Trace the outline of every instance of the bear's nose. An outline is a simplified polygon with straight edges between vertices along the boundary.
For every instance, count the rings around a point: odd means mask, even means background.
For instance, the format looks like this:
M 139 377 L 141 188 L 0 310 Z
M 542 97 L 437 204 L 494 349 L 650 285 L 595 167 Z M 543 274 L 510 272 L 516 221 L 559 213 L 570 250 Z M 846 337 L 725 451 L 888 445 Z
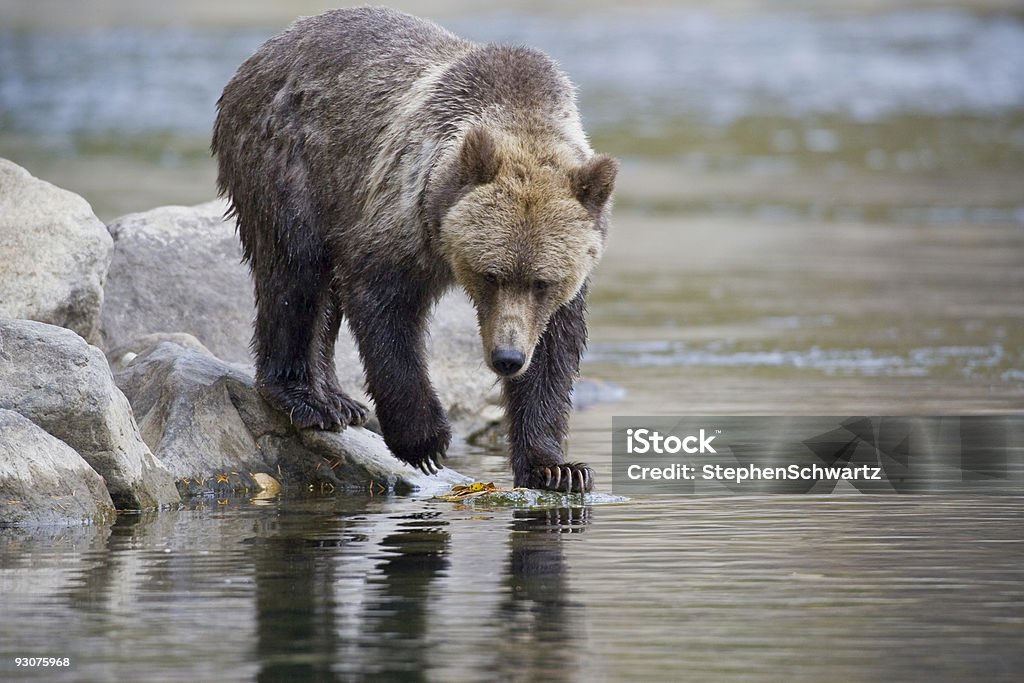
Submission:
M 525 355 L 520 351 L 514 349 L 504 348 L 499 348 L 492 351 L 491 358 L 492 365 L 497 372 L 504 376 L 509 376 L 514 374 L 520 370 L 525 362 Z

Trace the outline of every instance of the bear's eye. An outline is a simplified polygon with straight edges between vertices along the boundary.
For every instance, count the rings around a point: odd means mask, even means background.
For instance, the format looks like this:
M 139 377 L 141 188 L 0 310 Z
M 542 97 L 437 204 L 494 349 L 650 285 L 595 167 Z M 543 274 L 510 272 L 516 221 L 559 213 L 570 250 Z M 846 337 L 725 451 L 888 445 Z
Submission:
M 493 272 L 487 272 L 483 274 L 483 278 L 486 283 L 491 286 L 497 286 L 499 279 L 497 274 Z
M 547 293 L 551 286 L 549 282 L 542 280 L 536 280 L 533 284 L 533 290 L 536 295 L 543 295 Z

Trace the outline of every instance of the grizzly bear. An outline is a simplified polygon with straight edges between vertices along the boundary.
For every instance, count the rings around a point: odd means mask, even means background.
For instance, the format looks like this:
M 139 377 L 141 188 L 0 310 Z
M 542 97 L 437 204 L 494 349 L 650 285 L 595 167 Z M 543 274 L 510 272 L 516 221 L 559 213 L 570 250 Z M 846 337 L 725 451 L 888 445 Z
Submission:
M 228 197 L 255 285 L 256 315 L 253 341 L 257 386 L 266 401 L 289 416 L 296 428 L 340 429 L 365 422 L 368 410 L 340 389 L 333 367 L 334 344 L 343 318 L 355 337 L 385 443 L 398 458 L 435 474 L 450 441 L 450 424 L 427 375 L 424 338 L 431 306 L 451 286 L 463 287 L 476 308 L 486 364 L 502 378 L 514 485 L 576 492 L 592 489 L 593 473 L 585 464 L 564 463 L 562 452 L 572 393 L 586 339 L 585 302 L 589 276 L 604 251 L 617 161 L 591 151 L 581 125 L 572 84 L 552 59 L 532 48 L 471 43 L 432 23 L 386 8 L 341 9 L 301 20 L 268 41 L 238 69 L 220 97 L 211 148 L 218 158 L 220 192 Z

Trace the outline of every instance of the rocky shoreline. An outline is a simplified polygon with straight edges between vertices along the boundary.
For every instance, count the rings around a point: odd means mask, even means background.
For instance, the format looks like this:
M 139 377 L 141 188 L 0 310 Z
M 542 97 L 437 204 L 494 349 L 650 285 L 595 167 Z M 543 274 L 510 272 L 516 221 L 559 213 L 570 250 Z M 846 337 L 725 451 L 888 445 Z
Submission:
M 248 348 L 253 303 L 250 283 L 232 223 L 223 219 L 225 205 L 217 200 L 194 207 L 165 207 L 123 217 L 104 227 L 82 198 L 38 179 L 9 161 L 0 160 L 0 527 L 99 522 L 118 511 L 178 506 L 184 498 L 258 491 L 266 485 L 375 492 L 447 488 L 468 479 L 449 468 L 430 478 L 393 457 L 378 434 L 367 428 L 351 428 L 339 433 L 295 430 L 284 416 L 270 409 L 254 391 Z M 494 380 L 481 364 L 474 311 L 465 299 L 449 296 L 436 309 L 430 344 L 432 378 L 459 435 L 492 425 L 500 418 Z M 338 376 L 347 387 L 362 387 L 362 369 L 352 340 L 343 332 L 337 351 Z

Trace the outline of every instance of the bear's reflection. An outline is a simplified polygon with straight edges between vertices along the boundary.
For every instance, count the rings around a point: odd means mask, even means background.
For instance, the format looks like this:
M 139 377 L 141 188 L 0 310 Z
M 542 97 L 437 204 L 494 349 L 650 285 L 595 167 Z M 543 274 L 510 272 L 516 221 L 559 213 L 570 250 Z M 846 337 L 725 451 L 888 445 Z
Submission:
M 436 512 L 386 518 L 331 531 L 332 541 L 289 538 L 271 539 L 261 551 L 257 571 L 258 656 L 261 662 L 260 680 L 346 680 L 353 676 L 384 680 L 423 681 L 440 666 L 458 670 L 460 662 L 439 662 L 438 644 L 452 645 L 436 621 L 445 591 L 451 590 L 452 542 L 450 524 Z M 568 534 L 581 533 L 590 522 L 590 507 L 544 510 L 515 510 L 509 524 L 508 555 L 493 589 L 500 599 L 482 609 L 472 601 L 455 609 L 464 611 L 465 619 L 480 625 L 481 632 L 494 633 L 493 648 L 483 655 L 492 660 L 486 668 L 502 677 L 533 679 L 577 672 L 572 612 L 581 606 L 571 603 L 562 541 Z M 354 529 L 381 533 L 373 538 Z
M 565 535 L 582 533 L 590 522 L 591 507 L 539 510 L 517 510 L 513 512 L 509 545 L 509 556 L 502 600 L 496 616 L 504 636 L 500 641 L 495 669 L 516 680 L 572 679 L 579 668 L 577 657 L 581 649 L 577 639 L 583 635 L 573 624 L 583 622 L 572 618 L 583 606 L 570 600 L 570 589 L 562 542 Z

